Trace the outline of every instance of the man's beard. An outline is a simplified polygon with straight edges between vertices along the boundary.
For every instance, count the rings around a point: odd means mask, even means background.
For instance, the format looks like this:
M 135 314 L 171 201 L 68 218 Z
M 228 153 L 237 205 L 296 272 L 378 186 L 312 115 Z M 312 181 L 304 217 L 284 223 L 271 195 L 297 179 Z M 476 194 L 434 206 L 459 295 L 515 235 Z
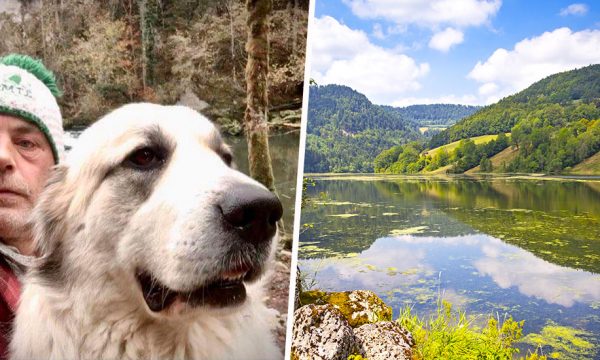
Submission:
M 19 194 L 23 197 L 21 198 L 0 197 L 0 238 L 31 238 L 29 237 L 31 227 L 29 223 L 29 218 L 33 205 L 31 200 L 32 192 L 26 182 L 19 178 L 12 175 L 6 176 L 0 174 L 0 188 L 9 190 Z

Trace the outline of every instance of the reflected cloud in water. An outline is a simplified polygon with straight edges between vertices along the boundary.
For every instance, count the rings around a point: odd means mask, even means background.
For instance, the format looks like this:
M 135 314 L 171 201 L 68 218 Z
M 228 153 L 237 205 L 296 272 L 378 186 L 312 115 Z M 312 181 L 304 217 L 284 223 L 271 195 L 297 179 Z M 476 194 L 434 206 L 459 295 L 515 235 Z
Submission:
M 384 291 L 396 291 L 400 288 L 413 287 L 422 287 L 434 292 L 439 283 L 438 277 L 440 272 L 443 281 L 441 285 L 445 300 L 451 298 L 459 304 L 468 302 L 472 287 L 465 285 L 475 283 L 486 287 L 495 301 L 502 302 L 500 289 L 509 289 L 529 298 L 544 300 L 547 303 L 570 307 L 577 303 L 589 305 L 600 300 L 600 275 L 559 266 L 541 259 L 518 247 L 506 244 L 502 240 L 483 234 L 474 234 L 454 237 L 441 237 L 406 235 L 379 238 L 364 252 L 345 258 L 315 259 L 302 261 L 302 266 L 310 272 L 317 272 L 317 283 L 325 285 L 331 290 L 339 291 L 360 288 Z M 481 294 L 471 294 L 476 298 Z
M 415 284 L 426 274 L 433 274 L 433 269 L 425 261 L 426 253 L 425 249 L 415 249 L 407 247 L 398 247 L 394 239 L 384 238 L 378 240 L 368 249 L 354 257 L 303 260 L 302 265 L 309 274 L 317 271 L 317 284 L 323 284 L 336 283 L 335 290 L 348 290 L 357 288 L 372 289 L 374 285 L 380 288 L 390 288 L 385 290 L 390 290 L 401 284 L 405 286 Z
M 504 244 L 501 240 L 489 236 L 489 241 L 482 246 L 483 257 L 473 262 L 475 267 L 481 275 L 490 276 L 499 287 L 504 288 L 517 287 L 521 294 L 543 300 L 551 304 L 557 304 L 567 307 L 571 307 L 577 302 L 589 304 L 600 300 L 600 276 L 587 272 L 559 266 L 538 258 L 532 254 L 516 247 Z

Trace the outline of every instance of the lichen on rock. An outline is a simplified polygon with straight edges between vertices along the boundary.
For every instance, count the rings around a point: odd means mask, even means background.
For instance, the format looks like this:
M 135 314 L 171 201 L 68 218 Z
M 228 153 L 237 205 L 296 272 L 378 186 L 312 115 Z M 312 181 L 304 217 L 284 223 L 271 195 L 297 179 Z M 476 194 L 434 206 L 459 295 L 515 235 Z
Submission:
M 352 354 L 355 347 L 355 342 L 352 330 L 347 321 L 338 309 L 329 304 L 321 305 L 310 304 L 302 307 L 294 313 L 294 326 L 291 353 L 292 359 L 303 360 L 345 360 Z
M 415 344 L 411 334 L 397 323 L 389 321 L 384 321 L 371 324 L 366 324 L 354 329 L 357 351 L 362 356 L 371 360 L 388 360 L 392 359 L 401 360 L 410 360 L 412 355 L 412 348 Z
M 333 292 L 329 293 L 317 290 L 303 292 L 300 295 L 300 300 L 303 305 L 308 304 L 330 304 L 340 310 L 350 325 L 354 328 L 365 324 L 392 320 L 392 309 L 381 300 L 376 294 L 371 291 L 365 290 L 358 290 L 342 292 Z

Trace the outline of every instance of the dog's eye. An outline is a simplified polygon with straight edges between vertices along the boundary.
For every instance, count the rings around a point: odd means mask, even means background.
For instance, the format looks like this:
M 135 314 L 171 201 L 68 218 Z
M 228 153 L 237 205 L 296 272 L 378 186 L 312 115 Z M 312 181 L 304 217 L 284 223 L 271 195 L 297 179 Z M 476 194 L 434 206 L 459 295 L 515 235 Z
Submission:
M 153 169 L 159 166 L 164 162 L 164 158 L 159 152 L 154 149 L 147 147 L 136 150 L 128 156 L 125 163 L 131 167 L 143 170 L 148 170 Z

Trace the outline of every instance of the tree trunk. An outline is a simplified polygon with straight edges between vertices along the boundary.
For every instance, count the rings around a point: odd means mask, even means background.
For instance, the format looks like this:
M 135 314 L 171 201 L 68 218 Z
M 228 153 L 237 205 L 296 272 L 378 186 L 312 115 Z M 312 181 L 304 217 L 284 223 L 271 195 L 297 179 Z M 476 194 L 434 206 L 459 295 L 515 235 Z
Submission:
M 271 191 L 275 193 L 274 180 L 268 141 L 268 69 L 269 65 L 268 18 L 272 5 L 271 0 L 246 0 L 248 36 L 246 50 L 248 54 L 248 59 L 245 72 L 247 85 L 247 104 L 244 119 L 247 140 L 250 175 L 265 186 Z M 286 248 L 291 248 L 291 240 L 285 236 L 285 227 L 282 219 L 278 224 L 280 236 Z
M 297 19 L 298 1 L 299 0 L 294 0 L 294 4 L 292 14 L 292 34 L 293 38 L 292 43 L 292 54 L 296 56 L 297 50 L 297 31 L 298 33 L 297 27 L 298 23 Z
M 42 58 L 45 63 L 47 61 L 46 46 L 46 39 L 44 19 L 45 15 L 44 13 L 45 7 L 44 0 L 41 1 L 40 16 L 40 28 L 42 44 Z
M 269 50 L 268 37 L 268 15 L 271 9 L 271 0 L 247 0 L 246 5 L 248 13 L 247 21 L 248 31 L 248 37 L 246 48 L 248 55 L 246 70 L 247 92 L 247 105 L 244 119 L 249 150 L 249 163 L 250 175 L 255 179 L 265 185 L 269 190 L 274 191 L 274 180 L 268 144 L 268 71 L 269 61 L 268 54 Z
M 232 0 L 227 3 L 227 9 L 229 14 L 230 26 L 230 49 L 231 53 L 232 71 L 232 79 L 234 84 L 238 83 L 237 82 L 236 69 L 235 46 L 235 35 L 234 26 L 233 7 L 234 5 Z
M 55 14 L 54 12 L 55 18 L 55 28 L 53 29 L 56 35 L 55 45 L 56 47 L 60 47 L 60 49 L 63 49 L 62 32 L 63 24 L 62 26 L 61 19 L 61 14 L 63 10 L 63 7 L 62 0 L 59 0 L 55 5 Z
M 20 5 L 20 15 L 21 19 L 20 23 L 21 31 L 21 44 L 25 46 L 27 38 L 26 32 L 25 25 L 25 18 L 27 11 L 27 3 L 25 2 L 21 2 Z
M 158 7 L 157 0 L 138 0 L 140 19 L 140 26 L 142 42 L 142 78 L 144 90 L 147 87 L 152 86 L 154 81 L 154 68 L 155 62 L 154 47 L 156 27 L 158 16 Z

